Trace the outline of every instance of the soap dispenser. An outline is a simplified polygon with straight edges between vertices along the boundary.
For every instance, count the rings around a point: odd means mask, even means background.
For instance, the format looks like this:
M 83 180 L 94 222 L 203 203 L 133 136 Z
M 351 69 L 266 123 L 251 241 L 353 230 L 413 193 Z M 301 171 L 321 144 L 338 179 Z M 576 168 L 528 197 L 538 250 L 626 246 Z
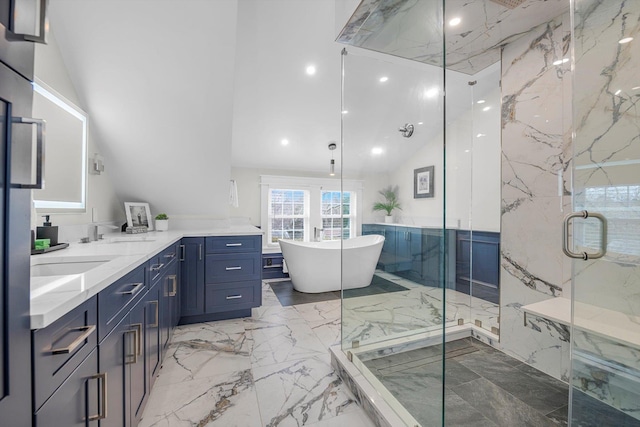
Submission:
M 42 226 L 38 226 L 36 230 L 36 239 L 49 239 L 50 243 L 50 246 L 54 246 L 58 244 L 58 227 L 51 224 L 50 219 L 50 215 L 44 215 L 45 220 Z

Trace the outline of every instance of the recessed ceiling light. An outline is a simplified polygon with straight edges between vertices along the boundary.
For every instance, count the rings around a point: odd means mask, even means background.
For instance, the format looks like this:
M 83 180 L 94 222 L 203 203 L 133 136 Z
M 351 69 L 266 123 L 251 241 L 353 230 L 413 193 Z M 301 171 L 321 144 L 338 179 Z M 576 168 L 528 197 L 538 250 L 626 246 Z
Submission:
M 469 153 L 471 151 L 468 149 L 463 151 L 465 151 L 465 153 Z
M 348 114 L 349 111 L 347 110 L 342 110 L 342 112 L 340 113 L 344 114 Z
M 553 65 L 557 65 L 555 66 L 561 65 L 568 62 L 570 60 L 567 58 L 562 58 L 564 59 L 560 59 L 553 62 Z
M 379 155 L 383 153 L 383 149 L 379 147 L 374 147 L 373 149 L 372 147 L 371 153 L 374 155 Z
M 388 81 L 388 77 L 387 76 L 384 76 L 380 77 L 379 81 L 383 83 L 387 81 Z
M 422 122 L 418 122 L 418 125 L 422 125 L 424 123 Z
M 454 17 L 456 18 L 452 18 L 449 22 L 449 25 L 452 26 L 456 26 L 460 24 L 461 22 L 461 18 L 458 17 Z
M 477 104 L 482 104 L 486 102 L 484 99 L 481 99 L 477 101 Z
M 489 106 L 486 107 L 485 108 L 484 106 L 483 111 L 485 111 L 485 112 L 490 110 L 492 108 Z
M 487 134 L 479 133 L 475 136 L 478 138 L 485 137 L 486 135 Z
M 617 96 L 618 95 L 623 91 L 620 89 L 619 89 L 613 94 Z
M 308 65 L 306 68 L 306 73 L 309 75 L 314 75 L 316 73 L 316 69 L 315 65 Z
M 619 41 L 620 44 L 625 44 L 630 42 L 635 38 L 631 37 L 627 37 L 625 38 L 624 38 L 620 40 Z
M 439 88 L 437 87 L 433 87 L 425 91 L 424 95 L 428 98 L 433 98 L 437 96 L 439 92 Z
M 289 144 L 289 140 L 287 139 L 282 139 L 281 142 L 282 145 L 285 146 Z

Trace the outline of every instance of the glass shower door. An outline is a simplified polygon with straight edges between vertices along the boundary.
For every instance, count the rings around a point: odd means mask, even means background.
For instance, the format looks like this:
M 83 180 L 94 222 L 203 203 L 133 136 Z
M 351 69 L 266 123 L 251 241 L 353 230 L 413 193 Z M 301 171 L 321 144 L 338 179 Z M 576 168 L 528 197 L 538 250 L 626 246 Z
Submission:
M 570 426 L 604 425 L 627 426 L 640 426 L 640 119 L 640 74 L 640 1 L 574 0 L 573 5 L 574 66 L 574 86 L 573 207 L 574 212 L 588 211 L 564 222 L 566 227 L 572 222 L 573 246 L 567 249 L 578 258 L 573 261 L 571 367 Z

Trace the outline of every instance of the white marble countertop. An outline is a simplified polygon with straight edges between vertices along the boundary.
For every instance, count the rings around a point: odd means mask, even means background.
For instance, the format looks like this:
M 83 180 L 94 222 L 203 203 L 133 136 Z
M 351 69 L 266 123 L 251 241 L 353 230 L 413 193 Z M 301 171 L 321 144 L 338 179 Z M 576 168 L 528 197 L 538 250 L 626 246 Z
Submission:
M 59 276 L 31 277 L 31 304 L 30 309 L 31 329 L 39 329 L 47 326 L 92 297 L 166 248 L 184 237 L 200 237 L 234 235 L 263 235 L 262 229 L 247 225 L 231 225 L 226 227 L 204 229 L 174 230 L 166 232 L 153 232 L 132 235 L 121 233 L 105 234 L 103 240 L 85 244 L 72 242 L 68 248 L 57 251 L 31 256 L 31 265 L 77 260 L 86 262 L 97 261 L 108 261 L 84 273 Z
M 574 308 L 575 312 L 575 327 L 633 347 L 640 348 L 640 317 L 634 316 L 579 302 L 575 302 Z M 558 297 L 535 303 L 526 305 L 522 307 L 525 312 L 567 325 L 571 325 L 571 300 L 567 298 Z

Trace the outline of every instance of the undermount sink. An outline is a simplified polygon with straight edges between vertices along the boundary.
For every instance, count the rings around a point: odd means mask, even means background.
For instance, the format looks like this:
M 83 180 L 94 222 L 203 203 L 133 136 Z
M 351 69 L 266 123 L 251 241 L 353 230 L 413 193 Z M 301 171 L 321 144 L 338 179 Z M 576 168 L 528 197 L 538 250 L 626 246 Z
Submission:
M 37 259 L 32 261 L 31 270 L 31 277 L 54 276 L 59 276 L 77 274 L 81 274 L 100 266 L 118 257 L 120 255 L 104 255 L 100 256 L 89 256 L 85 257 L 79 256 L 65 258 Z

